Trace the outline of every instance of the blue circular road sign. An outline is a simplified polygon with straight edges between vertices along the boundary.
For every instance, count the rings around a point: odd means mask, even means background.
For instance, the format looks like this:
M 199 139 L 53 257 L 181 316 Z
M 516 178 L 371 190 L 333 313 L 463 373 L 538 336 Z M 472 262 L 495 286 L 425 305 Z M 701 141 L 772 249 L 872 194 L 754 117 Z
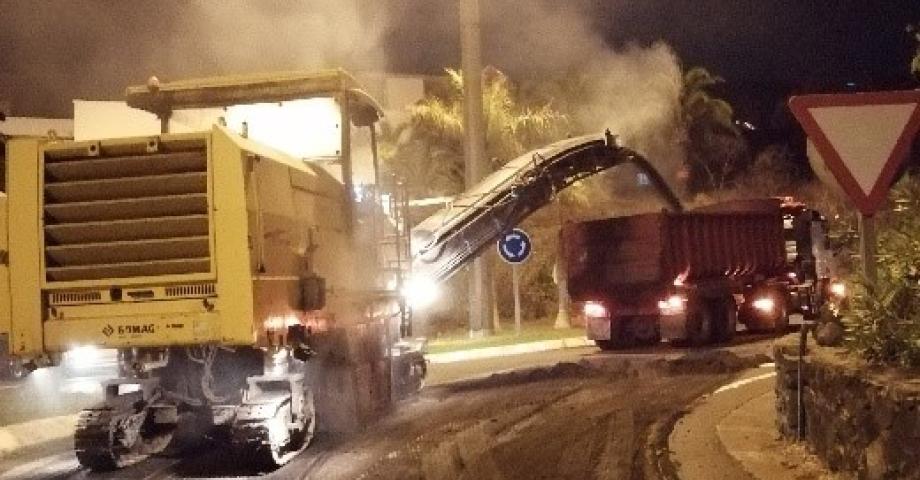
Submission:
M 524 262 L 530 255 L 532 248 L 531 240 L 526 232 L 517 228 L 515 228 L 499 237 L 497 247 L 499 255 L 508 263 L 517 264 Z

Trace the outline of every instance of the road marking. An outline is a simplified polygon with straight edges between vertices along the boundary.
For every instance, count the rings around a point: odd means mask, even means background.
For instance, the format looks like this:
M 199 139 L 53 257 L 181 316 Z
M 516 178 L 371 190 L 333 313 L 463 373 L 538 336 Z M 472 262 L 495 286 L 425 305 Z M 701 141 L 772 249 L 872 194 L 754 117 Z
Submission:
M 9 390 L 19 388 L 19 385 L 0 385 L 0 391 L 5 390 Z
M 594 342 L 584 337 L 572 337 L 566 338 L 490 347 L 431 354 L 424 355 L 430 364 L 440 364 L 462 362 L 466 361 L 515 355 L 589 346 L 593 346 Z
M 753 377 L 743 379 L 724 385 L 715 390 L 712 394 L 715 394 L 729 390 L 735 389 L 748 384 L 776 376 L 776 371 L 771 372 L 760 375 Z
M 0 479 L 11 479 L 24 477 L 27 474 L 34 474 L 37 472 L 43 472 L 43 477 L 52 474 L 60 474 L 69 471 L 74 471 L 78 469 L 78 464 L 72 452 L 53 455 L 36 460 L 23 464 L 17 466 L 0 475 Z

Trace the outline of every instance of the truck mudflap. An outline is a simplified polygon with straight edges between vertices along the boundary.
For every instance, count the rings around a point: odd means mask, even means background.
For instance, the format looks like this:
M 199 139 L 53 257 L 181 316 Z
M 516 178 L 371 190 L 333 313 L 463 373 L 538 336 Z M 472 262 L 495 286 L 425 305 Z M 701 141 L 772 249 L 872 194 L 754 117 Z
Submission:
M 589 340 L 611 340 L 611 318 L 586 317 L 586 335 Z
M 687 316 L 686 312 L 667 315 L 663 314 L 659 316 L 659 322 L 661 337 L 668 341 L 681 341 L 686 340 L 689 336 Z

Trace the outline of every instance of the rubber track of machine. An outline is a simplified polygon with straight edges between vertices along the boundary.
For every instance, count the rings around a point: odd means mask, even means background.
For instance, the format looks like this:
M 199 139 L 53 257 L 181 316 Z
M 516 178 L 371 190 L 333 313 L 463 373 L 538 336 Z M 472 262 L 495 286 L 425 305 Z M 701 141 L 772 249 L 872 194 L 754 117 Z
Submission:
M 150 455 L 133 453 L 122 447 L 115 447 L 115 429 L 117 425 L 112 408 L 84 409 L 79 416 L 75 433 L 75 453 L 80 464 L 94 471 L 109 471 L 125 467 L 146 459 Z
M 294 445 L 290 444 L 271 446 L 270 435 L 267 425 L 260 425 L 248 425 L 238 429 L 235 435 L 240 454 L 247 459 L 249 464 L 255 467 L 269 470 L 273 470 L 284 465 L 306 448 L 307 444 Z

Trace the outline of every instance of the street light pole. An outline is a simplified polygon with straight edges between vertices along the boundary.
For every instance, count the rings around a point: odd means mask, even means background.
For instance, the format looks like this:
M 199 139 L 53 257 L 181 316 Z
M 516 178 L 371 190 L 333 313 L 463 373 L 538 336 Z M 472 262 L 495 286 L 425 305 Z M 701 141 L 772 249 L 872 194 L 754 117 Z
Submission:
M 485 142 L 483 122 L 482 83 L 482 71 L 479 0 L 459 0 L 461 43 L 461 60 L 463 77 L 464 109 L 464 136 L 465 182 L 467 189 L 486 176 L 488 170 L 485 163 Z M 470 335 L 476 337 L 485 335 L 491 328 L 491 317 L 492 313 L 490 269 L 486 258 L 481 256 L 473 261 L 470 278 L 469 313 Z

